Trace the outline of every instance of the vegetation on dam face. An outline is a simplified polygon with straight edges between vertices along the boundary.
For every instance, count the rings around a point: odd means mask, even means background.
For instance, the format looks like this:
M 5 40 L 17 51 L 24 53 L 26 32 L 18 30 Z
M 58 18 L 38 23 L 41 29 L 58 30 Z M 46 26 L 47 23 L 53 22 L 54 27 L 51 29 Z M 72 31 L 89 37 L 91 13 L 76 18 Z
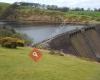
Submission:
M 93 12 L 93 10 L 85 10 L 82 8 L 83 9 L 78 8 L 72 9 L 64 7 L 65 8 L 57 8 L 57 6 L 53 6 L 47 5 L 49 6 L 43 5 L 42 5 L 34 3 L 35 4 L 29 3 L 19 3 L 21 4 L 17 3 L 11 4 L 4 3 L 0 3 L 0 14 L 1 18 L 5 19 L 6 20 L 14 21 L 24 23 L 22 22 L 31 23 L 37 22 L 40 23 L 38 22 L 43 23 L 60 23 L 65 20 L 66 23 L 91 23 L 95 22 L 94 23 L 98 22 L 99 24 L 100 20 L 100 12 L 99 8 L 98 11 L 96 8 Z

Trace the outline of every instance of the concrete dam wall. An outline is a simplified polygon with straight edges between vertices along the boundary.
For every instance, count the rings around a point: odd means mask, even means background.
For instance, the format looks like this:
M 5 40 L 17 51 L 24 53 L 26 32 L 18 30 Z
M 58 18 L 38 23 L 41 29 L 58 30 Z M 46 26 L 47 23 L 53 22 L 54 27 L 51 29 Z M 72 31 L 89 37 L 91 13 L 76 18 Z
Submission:
M 51 39 L 49 39 L 45 41 L 40 44 L 41 45 L 45 48 L 57 50 L 62 50 L 63 52 L 71 54 L 79 57 L 83 57 L 86 58 L 100 62 L 100 37 L 97 32 L 96 29 L 96 27 L 94 26 L 88 26 L 80 29 L 78 29 L 64 33 L 58 35 Z

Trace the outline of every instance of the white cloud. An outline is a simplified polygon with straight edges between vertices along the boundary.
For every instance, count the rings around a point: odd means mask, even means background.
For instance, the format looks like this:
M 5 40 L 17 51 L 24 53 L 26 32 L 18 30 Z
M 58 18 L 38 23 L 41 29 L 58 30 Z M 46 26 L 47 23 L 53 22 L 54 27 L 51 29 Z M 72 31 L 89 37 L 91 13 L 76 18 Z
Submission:
M 0 2 L 7 2 L 12 3 L 17 1 L 18 2 L 22 1 L 29 2 L 33 2 L 37 3 L 48 4 L 53 5 L 51 4 L 61 6 L 74 7 L 80 7 L 89 8 L 87 7 L 92 8 L 100 8 L 100 0 L 0 0 Z

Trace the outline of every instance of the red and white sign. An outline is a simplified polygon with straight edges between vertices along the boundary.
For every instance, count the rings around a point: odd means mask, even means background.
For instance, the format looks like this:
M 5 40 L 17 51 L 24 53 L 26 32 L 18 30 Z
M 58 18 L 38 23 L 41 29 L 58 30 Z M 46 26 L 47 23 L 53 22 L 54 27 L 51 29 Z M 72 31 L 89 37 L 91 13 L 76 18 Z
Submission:
M 40 51 L 36 48 L 32 48 L 34 49 L 29 53 L 29 55 L 31 58 L 32 59 L 36 62 L 42 57 L 42 55 Z

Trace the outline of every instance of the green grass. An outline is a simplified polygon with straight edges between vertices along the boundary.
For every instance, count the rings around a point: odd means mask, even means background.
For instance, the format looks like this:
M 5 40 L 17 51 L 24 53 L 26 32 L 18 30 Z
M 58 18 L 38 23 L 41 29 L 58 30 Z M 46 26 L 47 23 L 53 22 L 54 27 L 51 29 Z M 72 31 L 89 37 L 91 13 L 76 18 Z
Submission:
M 98 17 L 100 17 L 100 12 L 94 11 L 68 11 L 70 12 L 66 12 L 66 16 L 71 15 L 80 16 L 84 15 L 85 16 Z
M 95 23 L 100 23 L 100 12 L 98 11 L 69 11 L 65 13 L 66 18 L 64 19 L 68 19 L 66 20 L 70 22 L 71 21 L 82 22 Z
M 34 61 L 29 58 L 28 53 L 30 52 L 31 48 L 25 47 L 27 48 L 10 49 L 2 48 L 0 46 L 0 80 L 100 80 L 100 64 L 96 62 L 93 62 L 82 60 L 73 56 L 69 56 L 69 55 L 64 56 L 52 55 L 48 54 L 48 51 L 44 51 L 42 50 L 43 57 L 42 58 L 39 62 L 35 63 Z

